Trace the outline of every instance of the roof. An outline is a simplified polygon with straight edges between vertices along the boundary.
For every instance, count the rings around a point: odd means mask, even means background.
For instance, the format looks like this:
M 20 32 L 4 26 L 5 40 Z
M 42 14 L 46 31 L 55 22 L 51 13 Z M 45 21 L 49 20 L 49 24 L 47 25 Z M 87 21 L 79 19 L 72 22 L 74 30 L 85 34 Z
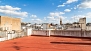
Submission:
M 75 22 L 72 24 L 79 24 L 79 22 Z
M 91 23 L 87 23 L 86 26 L 91 26 Z
M 67 24 L 63 24 L 66 25 L 73 25 L 70 23 L 65 23 Z
M 0 16 L 1 17 L 5 17 L 15 19 L 21 19 L 16 17 L 4 16 Z

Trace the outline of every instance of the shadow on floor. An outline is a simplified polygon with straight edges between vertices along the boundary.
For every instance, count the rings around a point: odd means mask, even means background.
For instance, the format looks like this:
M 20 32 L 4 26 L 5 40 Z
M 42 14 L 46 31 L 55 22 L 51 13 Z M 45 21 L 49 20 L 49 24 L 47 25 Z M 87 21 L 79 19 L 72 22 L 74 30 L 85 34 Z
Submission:
M 91 45 L 91 43 L 87 43 L 75 42 L 51 42 L 49 43 L 56 44 L 68 44 L 79 45 Z
M 82 39 L 80 40 L 87 41 L 91 41 L 91 39 Z
M 17 42 L 13 42 L 13 44 L 17 44 Z
M 14 49 L 19 50 L 20 50 L 20 47 L 18 46 L 12 46 Z
M 30 35 L 32 36 L 43 37 L 48 37 L 50 36 L 44 35 Z
M 51 37 L 59 37 L 68 38 L 72 38 L 83 39 L 91 39 L 91 37 L 84 37 L 72 36 L 63 36 L 55 35 L 51 35 Z
M 15 45 L 11 47 L 17 50 L 19 50 L 23 48 L 29 48 L 31 47 L 21 46 L 20 46 Z

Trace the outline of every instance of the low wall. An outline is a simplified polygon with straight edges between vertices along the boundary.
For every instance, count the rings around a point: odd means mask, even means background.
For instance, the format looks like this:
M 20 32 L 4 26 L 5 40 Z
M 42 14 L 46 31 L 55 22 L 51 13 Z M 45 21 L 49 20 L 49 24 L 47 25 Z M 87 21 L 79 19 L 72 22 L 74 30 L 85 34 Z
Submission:
M 49 31 L 47 30 L 33 30 L 32 33 L 32 35 L 48 35 L 49 33 Z
M 91 37 L 91 31 L 86 31 L 74 30 L 46 30 L 48 31 L 44 30 L 33 30 L 32 35 L 44 35 L 49 36 L 53 35 L 54 36 L 68 36 L 81 37 Z
M 67 29 L 67 31 L 55 30 L 51 30 L 51 31 L 50 35 L 54 35 L 65 36 L 75 36 L 80 37 L 81 35 L 81 31 L 68 31 Z
M 91 37 L 91 31 L 85 31 L 84 33 L 84 37 Z
M 3 32 L 4 31 L 0 32 L 0 41 L 11 40 L 9 39 L 19 38 L 24 36 L 28 36 L 27 35 L 25 32 L 17 33 L 11 33 Z
M 6 33 L 8 32 L 4 32 L 0 31 L 0 37 L 6 37 Z
M 0 38 L 0 41 L 5 41 L 6 39 L 6 37 L 2 37 L 4 38 Z

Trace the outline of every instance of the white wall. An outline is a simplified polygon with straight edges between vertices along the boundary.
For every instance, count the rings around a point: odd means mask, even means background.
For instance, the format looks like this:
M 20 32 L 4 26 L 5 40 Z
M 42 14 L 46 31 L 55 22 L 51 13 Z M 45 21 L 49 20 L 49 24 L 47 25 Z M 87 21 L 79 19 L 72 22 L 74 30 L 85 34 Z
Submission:
M 68 36 L 81 37 L 91 37 L 91 31 L 82 31 L 82 35 L 80 30 L 64 30 L 66 31 L 58 30 L 47 30 L 47 32 L 44 30 L 33 30 L 32 35 L 43 35 L 48 36 L 52 35 L 57 36 Z
M 28 28 L 27 30 L 27 34 L 29 37 L 32 33 L 32 28 Z
M 91 30 L 91 26 L 87 26 L 87 30 Z

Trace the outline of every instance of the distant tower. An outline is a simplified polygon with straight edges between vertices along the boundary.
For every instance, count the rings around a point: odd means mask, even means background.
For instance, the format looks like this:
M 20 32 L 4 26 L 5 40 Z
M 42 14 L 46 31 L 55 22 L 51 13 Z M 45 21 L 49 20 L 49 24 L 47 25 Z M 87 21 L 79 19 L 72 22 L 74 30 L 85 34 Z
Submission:
M 62 25 L 62 19 L 60 17 L 60 25 Z
M 82 18 L 80 18 L 79 21 L 79 23 L 82 23 L 82 29 L 84 29 L 85 31 L 86 27 L 86 17 Z M 81 24 L 80 25 L 81 27 Z

